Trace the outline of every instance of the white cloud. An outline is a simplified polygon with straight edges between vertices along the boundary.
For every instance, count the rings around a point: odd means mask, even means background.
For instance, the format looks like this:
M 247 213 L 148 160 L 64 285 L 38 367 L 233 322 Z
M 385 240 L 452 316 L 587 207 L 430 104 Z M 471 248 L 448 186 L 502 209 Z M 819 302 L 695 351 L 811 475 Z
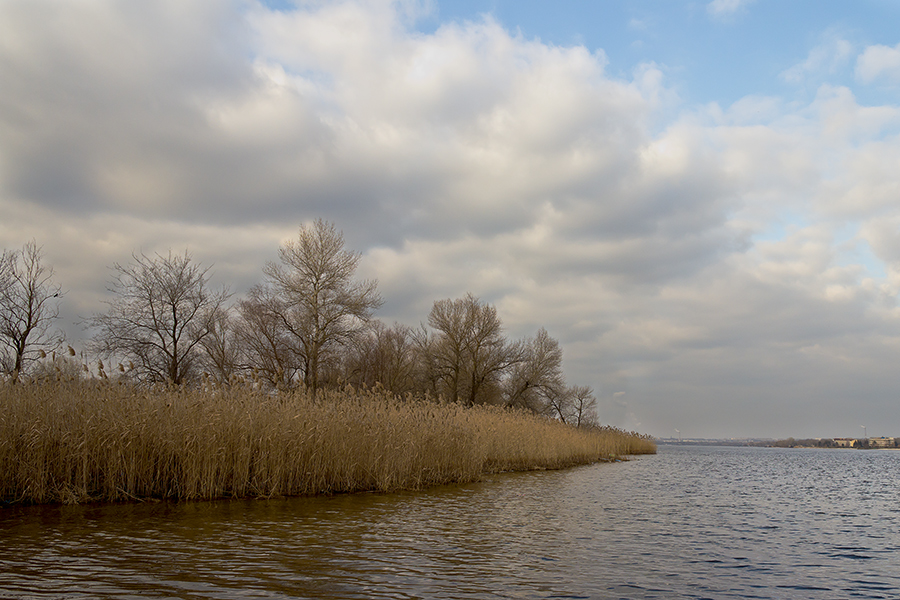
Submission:
M 793 84 L 806 83 L 809 79 L 817 80 L 834 74 L 847 65 L 852 57 L 854 49 L 852 44 L 838 35 L 834 32 L 830 32 L 825 35 L 825 40 L 811 50 L 805 60 L 783 71 L 780 75 L 783 80 Z
M 628 25 L 629 29 L 637 31 L 646 31 L 648 28 L 648 24 L 645 20 L 634 18 L 630 18 Z
M 707 4 L 707 12 L 712 16 L 718 18 L 727 18 L 732 16 L 755 1 L 756 0 L 713 0 Z
M 900 43 L 893 47 L 882 45 L 875 45 L 869 46 L 857 57 L 856 68 L 856 75 L 858 79 L 867 84 L 879 80 L 894 84 L 900 83 Z

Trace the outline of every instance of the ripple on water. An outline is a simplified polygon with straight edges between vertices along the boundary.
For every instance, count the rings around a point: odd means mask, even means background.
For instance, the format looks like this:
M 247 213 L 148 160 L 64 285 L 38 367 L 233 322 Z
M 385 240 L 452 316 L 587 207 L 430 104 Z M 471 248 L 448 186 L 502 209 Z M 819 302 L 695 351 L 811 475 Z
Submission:
M 900 453 L 685 447 L 662 447 L 659 454 L 624 463 L 596 465 L 567 470 L 492 476 L 480 483 L 411 493 L 252 501 L 74 507 L 17 507 L 0 509 L 0 598 L 17 598 L 740 598 L 900 598 L 900 562 L 895 559 L 900 537 L 900 515 L 894 493 L 900 476 Z

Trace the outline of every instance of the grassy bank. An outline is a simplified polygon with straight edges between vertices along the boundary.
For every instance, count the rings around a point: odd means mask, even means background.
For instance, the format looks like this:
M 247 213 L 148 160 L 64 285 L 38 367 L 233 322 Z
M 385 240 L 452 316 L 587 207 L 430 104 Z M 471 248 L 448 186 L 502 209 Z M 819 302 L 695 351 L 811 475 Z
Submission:
M 396 400 L 374 392 L 324 392 L 314 401 L 301 391 L 271 396 L 240 387 L 204 390 L 145 390 L 101 382 L 78 381 L 22 385 L 0 384 L 0 498 L 5 502 L 52 502 L 117 501 L 140 498 L 205 499 L 224 497 L 262 497 L 376 490 L 414 489 L 442 483 L 474 481 L 484 473 L 537 468 L 557 468 L 632 454 L 656 452 L 653 443 L 643 437 L 613 429 L 580 430 L 533 415 L 490 408 L 465 409 L 457 405 L 415 400 Z

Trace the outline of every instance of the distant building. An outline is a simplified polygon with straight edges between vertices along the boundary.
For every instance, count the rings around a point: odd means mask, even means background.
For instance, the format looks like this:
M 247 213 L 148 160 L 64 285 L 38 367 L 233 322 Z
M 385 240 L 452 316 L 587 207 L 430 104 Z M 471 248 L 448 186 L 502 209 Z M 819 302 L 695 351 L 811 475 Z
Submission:
M 858 443 L 858 439 L 848 438 L 834 438 L 835 445 L 839 447 L 850 448 L 856 447 Z
M 877 438 L 869 438 L 869 443 L 870 447 L 883 448 L 893 448 L 897 446 L 897 438 L 891 437 L 879 437 Z

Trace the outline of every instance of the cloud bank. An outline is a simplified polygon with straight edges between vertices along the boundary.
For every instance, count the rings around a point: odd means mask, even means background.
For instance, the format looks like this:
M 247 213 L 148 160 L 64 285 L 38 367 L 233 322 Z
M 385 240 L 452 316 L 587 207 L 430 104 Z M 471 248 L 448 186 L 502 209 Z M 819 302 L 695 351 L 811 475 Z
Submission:
M 900 434 L 896 395 L 900 354 L 900 212 L 899 207 L 900 107 L 863 106 L 850 88 L 822 82 L 813 100 L 800 104 L 773 97 L 747 97 L 730 106 L 681 106 L 660 68 L 648 63 L 626 77 L 610 74 L 604 51 L 549 45 L 508 30 L 490 18 L 444 24 L 430 34 L 415 30 L 415 18 L 428 7 L 414 3 L 366 2 L 301 3 L 293 9 L 199 1 L 140 4 L 5 2 L 0 9 L 0 246 L 14 247 L 33 237 L 42 244 L 66 291 L 63 315 L 69 324 L 102 308 L 108 266 L 132 253 L 189 249 L 239 294 L 259 279 L 262 266 L 302 223 L 319 217 L 334 221 L 364 258 L 361 276 L 378 278 L 386 302 L 380 318 L 417 325 L 436 299 L 473 293 L 495 304 L 510 335 L 525 336 L 543 326 L 562 343 L 570 383 L 594 386 L 601 403 L 601 420 L 659 435 L 712 436 L 854 435 L 863 421 L 874 436 Z M 860 85 L 897 80 L 897 48 L 873 45 L 858 52 L 838 39 L 783 76 L 789 79 L 854 57 Z M 710 14 L 734 13 L 744 2 L 714 2 Z M 70 338 L 85 334 L 70 324 Z

